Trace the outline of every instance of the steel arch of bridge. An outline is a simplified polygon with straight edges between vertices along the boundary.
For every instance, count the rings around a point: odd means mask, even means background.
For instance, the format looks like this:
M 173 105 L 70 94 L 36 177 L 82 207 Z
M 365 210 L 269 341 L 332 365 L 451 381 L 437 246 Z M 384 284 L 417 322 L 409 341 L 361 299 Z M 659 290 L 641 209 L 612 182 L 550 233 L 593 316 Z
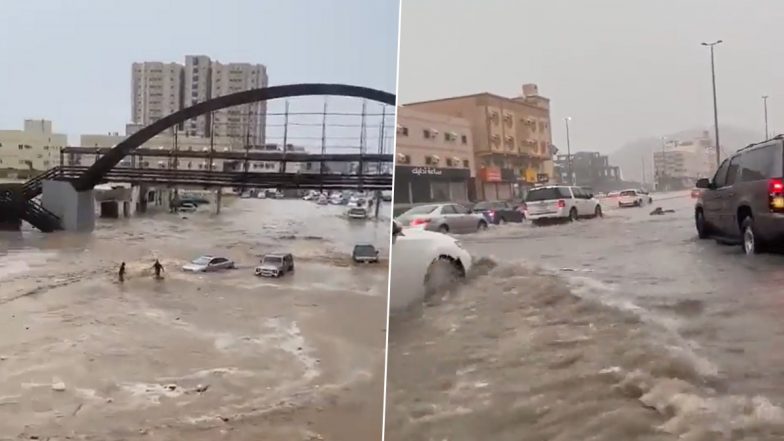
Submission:
M 387 92 L 364 87 L 339 84 L 314 83 L 277 86 L 248 90 L 211 99 L 194 105 L 171 114 L 141 129 L 118 144 L 109 152 L 101 157 L 72 184 L 77 191 L 83 191 L 91 189 L 102 181 L 103 177 L 125 157 L 138 147 L 165 130 L 192 118 L 218 110 L 239 105 L 288 97 L 307 96 L 323 96 L 327 95 L 363 98 L 390 105 L 396 105 L 396 96 Z

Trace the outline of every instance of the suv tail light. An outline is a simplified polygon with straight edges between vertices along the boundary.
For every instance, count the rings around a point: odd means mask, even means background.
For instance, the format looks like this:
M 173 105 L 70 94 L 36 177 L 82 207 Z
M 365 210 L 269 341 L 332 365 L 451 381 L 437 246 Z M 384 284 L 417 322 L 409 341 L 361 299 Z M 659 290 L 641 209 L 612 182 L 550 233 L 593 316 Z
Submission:
M 488 213 L 490 218 L 494 218 L 496 214 L 497 213 L 493 210 L 489 210 Z
M 558 200 L 557 203 L 557 207 L 560 208 L 565 208 L 566 206 L 565 200 Z
M 527 209 L 527 207 L 525 203 L 521 203 L 518 207 L 517 210 L 520 212 L 525 212 Z
M 784 212 L 784 179 L 780 178 L 773 178 L 768 180 L 769 203 L 769 207 L 771 211 L 778 212 Z
M 410 225 L 413 226 L 426 225 L 428 224 L 430 220 L 428 219 L 418 218 L 411 220 Z

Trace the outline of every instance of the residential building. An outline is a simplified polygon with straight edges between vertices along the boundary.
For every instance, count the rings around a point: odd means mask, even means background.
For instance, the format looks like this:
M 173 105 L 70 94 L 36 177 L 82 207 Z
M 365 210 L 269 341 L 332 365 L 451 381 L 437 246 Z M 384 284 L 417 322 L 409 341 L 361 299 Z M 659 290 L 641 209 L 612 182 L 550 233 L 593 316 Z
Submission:
M 132 117 L 133 122 L 145 126 L 181 109 L 182 105 L 182 84 L 183 66 L 176 63 L 148 62 L 132 63 L 132 85 L 131 89 Z
M 395 166 L 395 204 L 404 204 L 449 201 L 469 201 L 473 197 L 474 157 L 474 142 L 470 123 L 466 119 L 438 113 L 427 112 L 404 106 L 398 107 L 397 114 L 396 159 Z
M 132 70 L 132 122 L 144 126 L 176 111 L 210 99 L 241 91 L 268 86 L 268 78 L 265 66 L 260 64 L 238 63 L 223 64 L 204 55 L 187 55 L 184 64 L 153 62 L 134 63 Z M 208 137 L 214 132 L 215 136 L 228 137 L 242 141 L 242 145 L 265 145 L 267 102 L 260 102 L 225 109 L 194 118 L 177 127 L 188 136 Z M 239 143 L 232 143 L 232 149 L 241 148 Z
M 610 191 L 615 190 L 622 181 L 621 171 L 619 167 L 610 165 L 608 155 L 603 155 L 598 152 L 577 152 L 571 155 L 559 154 L 556 159 L 554 168 L 556 175 L 555 181 L 562 184 L 567 184 L 580 186 L 590 188 L 596 191 Z M 570 167 L 569 162 L 571 162 L 571 169 L 572 177 L 570 180 L 569 173 Z
M 267 105 L 266 100 L 241 106 L 237 106 L 217 111 L 213 114 L 214 119 L 212 126 L 216 135 L 249 140 L 249 145 L 265 145 L 265 136 Z M 259 88 L 268 86 L 268 79 L 265 66 L 245 63 L 234 63 L 224 64 L 216 61 L 212 63 L 211 86 L 212 97 L 217 97 L 251 89 Z
M 527 186 L 549 181 L 552 174 L 551 135 L 549 100 L 539 94 L 536 84 L 523 84 L 521 96 L 509 98 L 485 92 L 477 94 L 408 104 L 406 107 L 421 111 L 443 114 L 466 119 L 469 123 L 473 136 L 474 162 L 477 198 L 486 200 L 505 199 L 521 196 Z
M 29 172 L 46 170 L 57 165 L 59 160 L 59 149 L 67 145 L 67 135 L 52 132 L 52 121 L 40 119 L 29 119 L 24 121 L 23 130 L 0 130 L 0 169 L 6 169 Z
M 654 176 L 657 190 L 664 191 L 692 188 L 697 179 L 710 176 L 715 167 L 715 148 L 709 132 L 705 131 L 701 136 L 690 140 L 670 140 L 662 144 L 661 150 L 654 152 Z

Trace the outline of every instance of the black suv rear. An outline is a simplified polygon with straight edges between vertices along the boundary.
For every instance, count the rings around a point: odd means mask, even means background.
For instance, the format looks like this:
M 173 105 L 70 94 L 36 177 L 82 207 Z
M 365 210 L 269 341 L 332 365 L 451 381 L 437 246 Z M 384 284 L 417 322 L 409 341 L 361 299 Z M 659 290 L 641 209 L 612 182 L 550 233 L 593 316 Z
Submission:
M 781 243 L 784 239 L 784 175 L 784 139 L 780 136 L 758 144 L 754 144 L 740 150 L 722 163 L 712 179 L 700 179 L 697 183 L 698 188 L 705 189 L 695 205 L 695 223 L 700 238 L 714 237 L 727 241 L 740 242 L 746 254 L 755 254 L 763 251 L 767 246 Z

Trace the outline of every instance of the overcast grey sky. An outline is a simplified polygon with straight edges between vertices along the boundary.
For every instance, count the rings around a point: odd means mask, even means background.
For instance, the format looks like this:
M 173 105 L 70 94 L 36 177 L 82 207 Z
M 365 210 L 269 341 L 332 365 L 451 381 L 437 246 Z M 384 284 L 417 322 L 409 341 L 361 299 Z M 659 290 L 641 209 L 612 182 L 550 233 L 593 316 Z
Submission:
M 637 137 L 656 136 L 694 127 L 713 126 L 709 51 L 699 43 L 721 39 L 725 42 L 715 48 L 720 126 L 725 124 L 756 130 L 763 136 L 762 95 L 769 95 L 769 119 L 772 130 L 784 130 L 784 125 L 777 118 L 784 117 L 784 62 L 781 53 L 784 43 L 784 2 L 773 0 L 742 1 L 724 0 L 547 0 L 403 0 L 401 20 L 399 99 L 400 103 L 485 91 L 511 96 L 519 94 L 522 82 L 538 83 L 540 92 L 552 100 L 553 142 L 563 150 L 566 144 L 563 117 L 573 116 L 570 126 L 573 150 L 594 150 L 610 152 Z
M 397 40 L 399 3 L 395 0 L 88 0 L 6 0 L 1 3 L 0 50 L 3 65 L 0 69 L 0 129 L 21 128 L 23 118 L 44 118 L 53 120 L 56 131 L 69 133 L 71 140 L 80 133 L 122 132 L 130 117 L 130 93 L 131 63 L 137 61 L 183 62 L 186 54 L 204 54 L 221 61 L 261 63 L 267 66 L 271 85 L 305 82 L 337 82 L 371 87 L 394 92 L 396 84 Z

